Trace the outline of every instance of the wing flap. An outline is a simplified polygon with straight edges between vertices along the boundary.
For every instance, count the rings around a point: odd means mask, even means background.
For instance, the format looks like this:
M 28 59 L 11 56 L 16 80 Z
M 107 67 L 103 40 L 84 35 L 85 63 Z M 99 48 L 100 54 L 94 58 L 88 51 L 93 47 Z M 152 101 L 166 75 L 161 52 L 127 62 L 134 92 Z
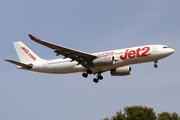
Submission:
M 26 64 L 22 63 L 12 60 L 4 59 L 6 61 L 16 65 L 19 66 L 24 67 L 22 68 L 32 69 L 33 66 L 31 65 Z

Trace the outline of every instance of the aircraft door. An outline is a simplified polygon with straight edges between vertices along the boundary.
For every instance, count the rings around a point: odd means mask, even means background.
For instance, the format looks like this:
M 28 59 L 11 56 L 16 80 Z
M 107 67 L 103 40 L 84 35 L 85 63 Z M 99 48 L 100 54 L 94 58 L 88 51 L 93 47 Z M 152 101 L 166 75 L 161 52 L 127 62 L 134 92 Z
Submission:
M 47 68 L 47 63 L 48 62 L 44 61 L 43 66 L 45 68 Z
M 157 46 L 153 46 L 153 52 L 157 52 Z

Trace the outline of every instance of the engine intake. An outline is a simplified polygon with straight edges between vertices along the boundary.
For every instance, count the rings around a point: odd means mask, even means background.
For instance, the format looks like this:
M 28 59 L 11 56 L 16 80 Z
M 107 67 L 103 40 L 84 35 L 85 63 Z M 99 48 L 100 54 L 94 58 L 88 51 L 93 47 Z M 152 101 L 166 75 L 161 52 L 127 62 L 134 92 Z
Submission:
M 131 73 L 131 69 L 132 71 L 131 67 L 127 66 L 123 66 L 125 67 L 121 67 L 114 69 L 111 70 L 111 76 L 121 76 L 130 75 Z
M 106 57 L 102 57 L 96 58 L 96 59 L 92 61 L 92 64 L 95 66 L 100 66 L 113 65 L 115 62 L 114 56 L 104 56 Z

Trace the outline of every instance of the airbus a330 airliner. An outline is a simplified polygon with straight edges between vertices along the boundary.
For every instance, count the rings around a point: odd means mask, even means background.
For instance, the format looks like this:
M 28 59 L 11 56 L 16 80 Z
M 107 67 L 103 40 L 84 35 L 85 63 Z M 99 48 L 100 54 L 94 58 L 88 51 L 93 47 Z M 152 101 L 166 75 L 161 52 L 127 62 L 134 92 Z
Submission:
M 156 68 L 158 67 L 157 62 L 161 59 L 166 57 L 174 53 L 174 49 L 167 47 L 169 46 L 163 45 L 149 45 L 139 46 L 135 47 L 108 51 L 95 53 L 92 54 L 76 50 L 44 41 L 37 38 L 30 34 L 29 35 L 30 39 L 49 48 L 51 48 L 56 54 L 56 56 L 61 55 L 65 57 L 63 58 L 56 59 L 50 60 L 45 60 L 39 57 L 31 50 L 24 44 L 20 41 L 16 42 L 13 43 L 20 61 L 21 62 L 19 62 L 12 60 L 5 59 L 5 61 L 9 62 L 16 65 L 18 69 L 22 69 L 27 70 L 38 72 L 56 74 L 65 74 L 70 73 L 83 72 L 82 75 L 83 77 L 87 78 L 89 74 L 94 74 L 98 75 L 93 80 L 96 84 L 98 81 L 103 79 L 103 76 L 100 74 L 107 71 L 110 71 L 111 76 L 121 76 L 130 75 L 131 71 L 131 67 L 128 65 L 135 64 L 149 62 L 153 61 L 154 63 L 154 67 Z

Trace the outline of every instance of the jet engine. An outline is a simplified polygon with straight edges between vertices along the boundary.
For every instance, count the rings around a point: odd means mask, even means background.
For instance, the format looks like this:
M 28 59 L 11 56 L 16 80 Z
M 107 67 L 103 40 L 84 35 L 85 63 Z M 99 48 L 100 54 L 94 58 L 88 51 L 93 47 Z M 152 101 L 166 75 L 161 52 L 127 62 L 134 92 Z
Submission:
M 113 65 L 115 62 L 114 56 L 104 56 L 106 57 L 102 57 L 96 58 L 96 59 L 92 61 L 92 64 L 95 66 L 100 66 Z
M 114 69 L 113 68 L 110 72 L 112 77 L 113 76 L 121 76 L 130 75 L 131 73 L 131 67 L 127 66 L 123 66 L 125 67 L 121 67 Z

